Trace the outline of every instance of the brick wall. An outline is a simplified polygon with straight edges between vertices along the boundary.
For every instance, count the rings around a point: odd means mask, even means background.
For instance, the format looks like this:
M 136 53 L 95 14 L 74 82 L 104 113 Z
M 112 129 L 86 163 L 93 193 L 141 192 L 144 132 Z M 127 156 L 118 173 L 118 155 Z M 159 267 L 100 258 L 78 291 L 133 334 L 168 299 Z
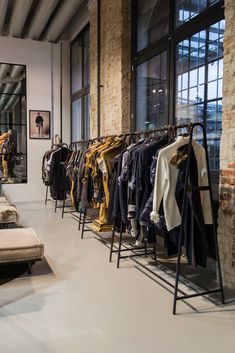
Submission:
M 225 14 L 226 26 L 224 44 L 224 76 L 223 99 L 223 122 L 222 120 L 223 131 L 221 140 L 220 161 L 221 168 L 220 177 L 220 202 L 218 236 L 223 276 L 225 285 L 231 288 L 235 288 L 235 0 L 225 0 Z
M 130 86 L 131 64 L 131 20 L 131 0 L 118 0 L 114 1 L 106 0 L 101 0 L 101 85 L 103 86 L 101 89 L 101 135 L 119 133 L 130 130 Z M 97 38 L 97 24 L 96 20 L 97 10 L 97 4 L 95 0 L 90 4 L 91 54 L 91 85 L 90 89 L 91 95 L 91 135 L 97 136 L 97 62 L 96 58 Z

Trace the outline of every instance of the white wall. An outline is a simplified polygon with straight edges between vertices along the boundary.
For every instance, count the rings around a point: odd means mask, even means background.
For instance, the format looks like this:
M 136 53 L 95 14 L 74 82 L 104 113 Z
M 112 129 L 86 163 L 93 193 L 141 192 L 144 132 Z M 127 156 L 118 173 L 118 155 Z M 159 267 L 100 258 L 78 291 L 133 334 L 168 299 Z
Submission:
M 62 141 L 68 144 L 70 143 L 71 137 L 70 128 L 71 130 L 71 108 L 70 103 L 71 105 L 70 98 L 70 43 L 68 42 L 63 42 L 62 45 L 62 68 L 63 66 L 62 75 Z
M 4 37 L 0 37 L 0 62 L 5 62 L 9 63 L 22 64 L 26 65 L 27 95 L 27 122 L 29 118 L 29 110 L 47 110 L 51 111 L 52 129 L 53 136 L 57 134 L 61 135 L 60 116 L 60 84 L 61 80 L 60 65 L 60 45 L 37 41 Z M 41 177 L 41 168 L 43 153 L 50 148 L 52 140 L 35 140 L 29 139 L 29 128 L 28 130 L 27 142 L 28 152 L 28 184 L 3 185 L 3 190 L 13 202 L 30 201 L 36 201 L 45 199 L 45 187 L 42 182 Z M 65 111 L 62 109 L 64 115 L 63 120 L 63 129 L 70 130 L 70 111 Z M 69 91 L 65 89 L 62 94 L 69 99 Z M 65 70 L 65 76 L 69 74 L 68 67 Z M 66 77 L 63 79 L 66 81 Z

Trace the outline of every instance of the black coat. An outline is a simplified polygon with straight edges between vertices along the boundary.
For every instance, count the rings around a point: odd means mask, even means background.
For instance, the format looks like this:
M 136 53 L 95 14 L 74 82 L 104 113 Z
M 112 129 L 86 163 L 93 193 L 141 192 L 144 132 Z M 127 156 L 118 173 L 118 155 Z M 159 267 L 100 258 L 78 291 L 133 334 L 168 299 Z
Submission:
M 49 175 L 49 181 L 51 196 L 54 199 L 63 200 L 65 195 L 66 179 L 66 172 L 65 168 L 63 164 L 66 161 L 69 151 L 66 147 L 63 147 L 53 153 L 52 158 Z

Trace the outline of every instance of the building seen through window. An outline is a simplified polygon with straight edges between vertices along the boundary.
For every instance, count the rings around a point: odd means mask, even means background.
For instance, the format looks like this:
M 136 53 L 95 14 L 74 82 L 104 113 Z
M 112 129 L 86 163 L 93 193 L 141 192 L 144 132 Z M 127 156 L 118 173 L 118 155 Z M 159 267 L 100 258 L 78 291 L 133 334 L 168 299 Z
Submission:
M 90 82 L 90 68 L 89 61 L 90 45 L 89 34 L 90 36 L 89 26 L 86 26 L 85 28 L 78 36 L 74 41 L 71 46 L 71 116 L 71 137 L 72 141 L 77 141 L 83 139 L 88 139 L 90 131 L 90 103 L 89 90 Z
M 174 123 L 180 124 L 194 122 L 202 122 L 206 128 L 208 141 L 210 166 L 212 170 L 219 170 L 219 149 L 222 126 L 223 68 L 223 47 L 225 24 L 222 6 L 222 1 L 216 0 L 149 0 L 143 1 L 135 0 L 136 28 L 133 59 L 133 64 L 135 75 L 135 105 L 134 109 L 135 127 L 139 130 L 155 128 Z M 194 19 L 203 15 L 206 10 L 210 24 L 206 26 L 204 21 L 199 20 L 195 23 Z M 202 142 L 201 132 L 198 131 L 195 137 Z M 180 26 L 184 26 L 184 30 L 180 31 Z

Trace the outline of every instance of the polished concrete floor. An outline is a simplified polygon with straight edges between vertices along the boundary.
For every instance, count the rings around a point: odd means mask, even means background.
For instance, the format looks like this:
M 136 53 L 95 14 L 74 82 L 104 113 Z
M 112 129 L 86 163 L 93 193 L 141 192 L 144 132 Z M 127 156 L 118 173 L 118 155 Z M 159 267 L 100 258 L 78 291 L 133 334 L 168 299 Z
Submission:
M 17 279 L 0 287 L 0 353 L 166 353 L 177 352 L 204 353 L 235 353 L 235 305 L 233 301 L 223 307 L 215 305 L 203 298 L 192 299 L 190 302 L 197 311 L 180 301 L 178 307 L 178 315 L 172 316 L 172 294 L 155 281 L 137 270 L 135 262 L 125 260 L 120 269 L 116 269 L 115 263 L 108 263 L 108 249 L 90 233 L 86 233 L 86 239 L 81 240 L 77 227 L 77 223 L 68 215 L 62 220 L 59 212 L 55 215 L 50 202 L 46 207 L 41 203 L 26 203 L 18 205 L 22 225 L 33 227 L 45 245 L 46 258 L 54 271 L 54 275 Z

